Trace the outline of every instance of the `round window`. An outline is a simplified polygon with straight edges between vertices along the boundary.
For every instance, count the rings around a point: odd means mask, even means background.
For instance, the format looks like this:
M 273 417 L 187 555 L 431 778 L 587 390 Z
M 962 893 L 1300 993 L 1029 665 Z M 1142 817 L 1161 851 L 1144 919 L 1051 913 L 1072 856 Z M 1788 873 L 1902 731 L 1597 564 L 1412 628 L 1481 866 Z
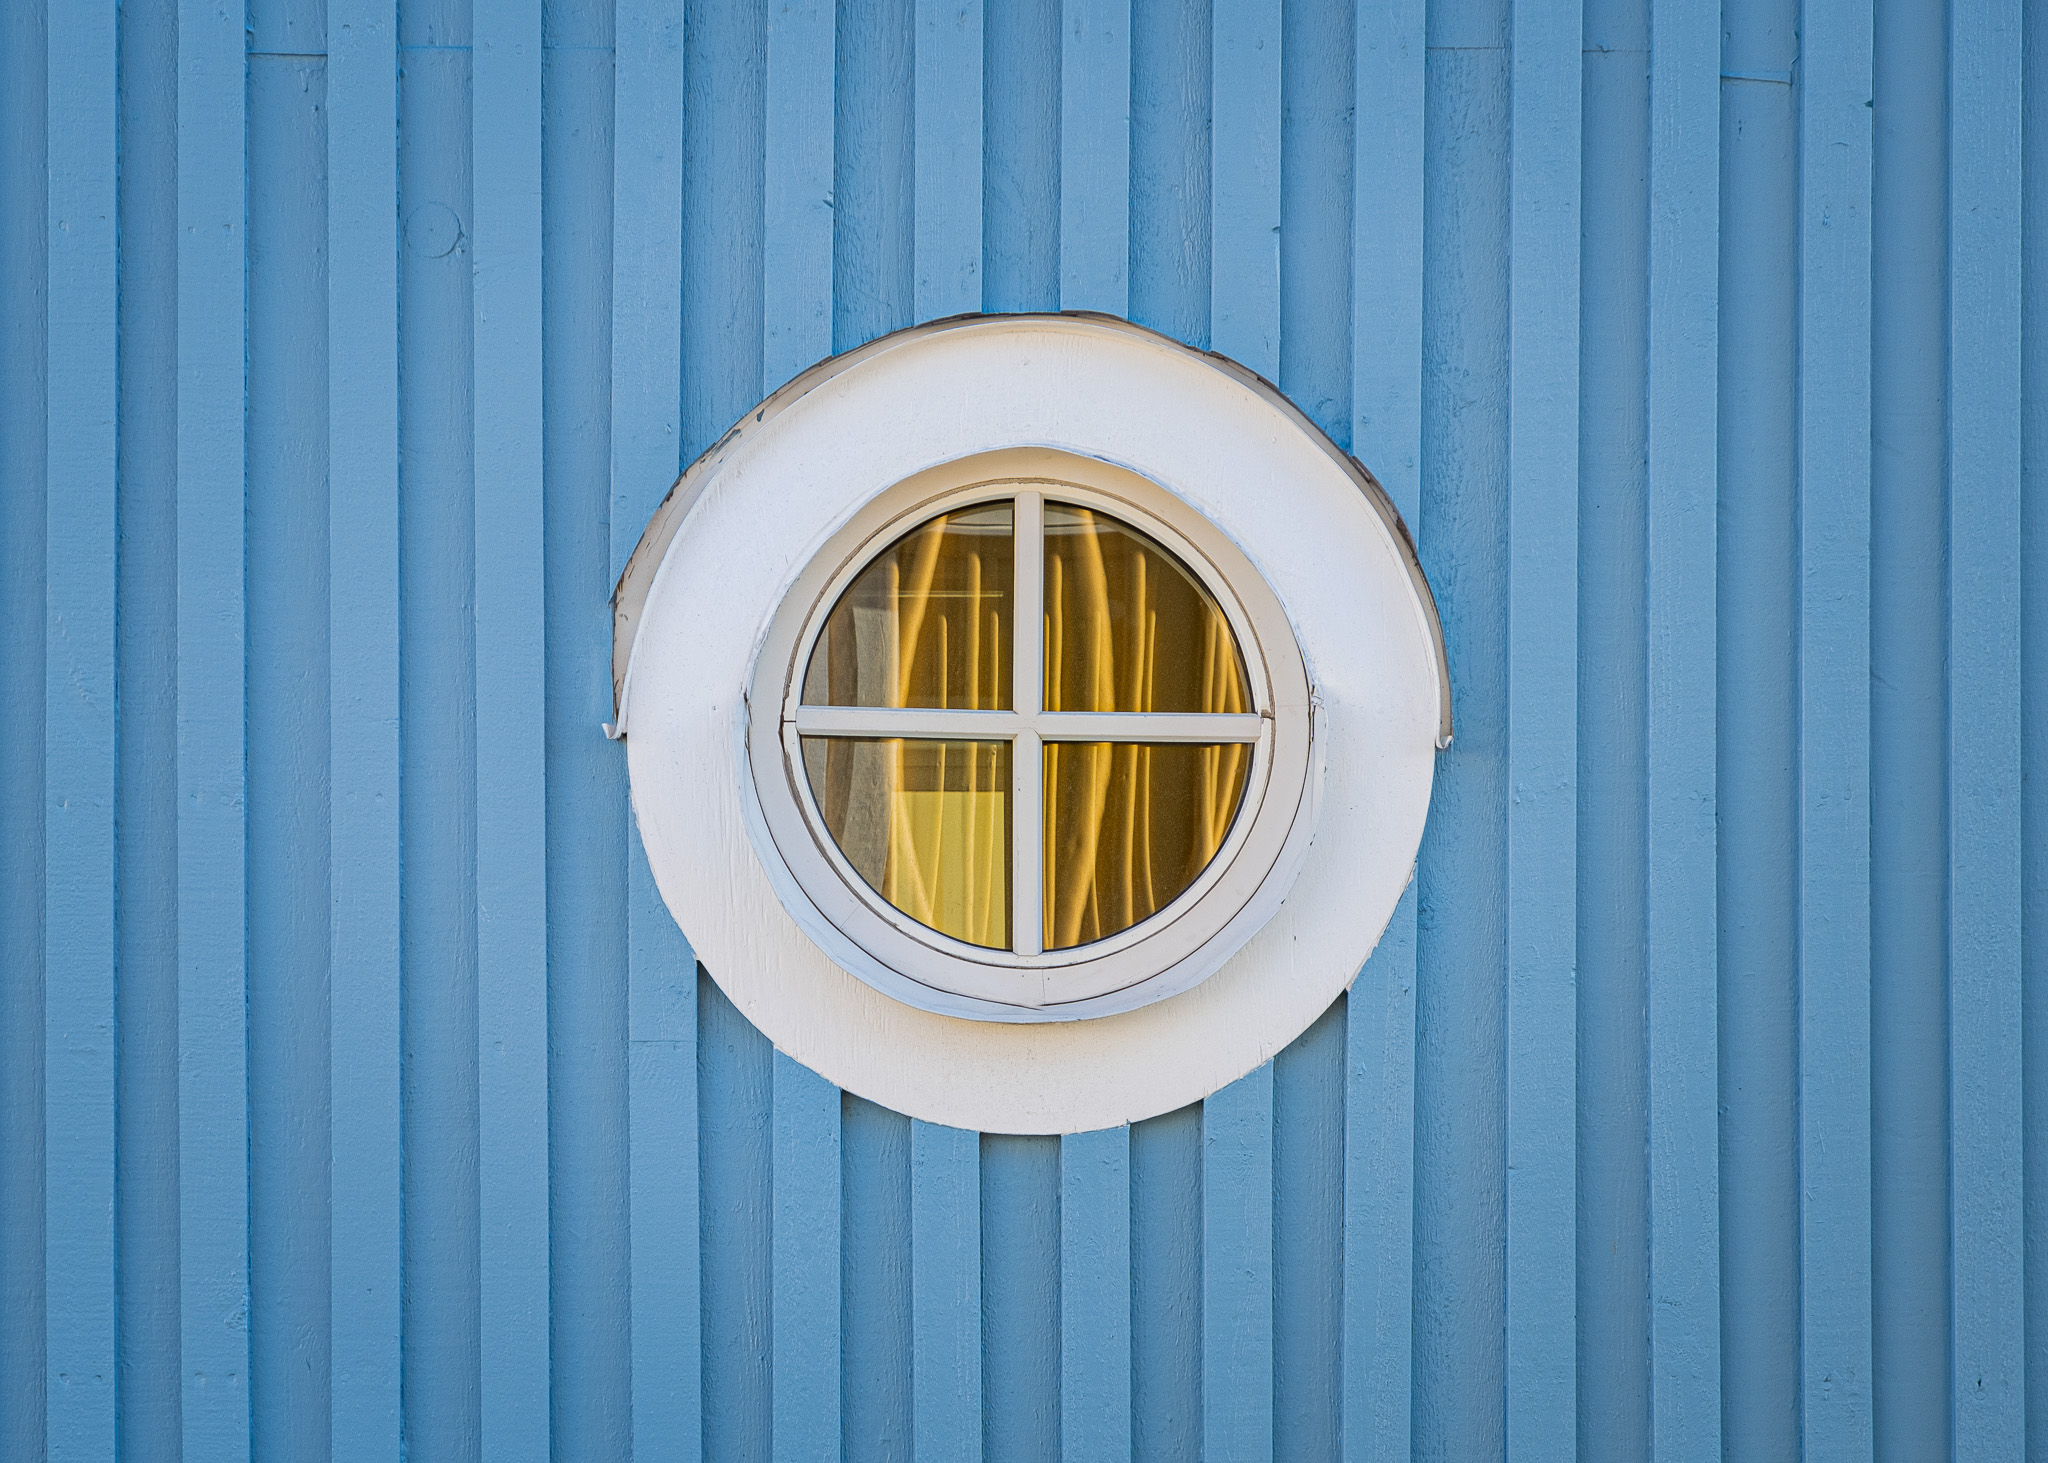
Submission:
M 1177 993 L 1212 972 L 1242 941 L 1247 923 L 1284 891 L 1312 750 L 1306 671 L 1285 616 L 1257 572 L 1215 527 L 1152 481 L 1109 464 L 1046 448 L 980 455 L 921 473 L 883 494 L 825 547 L 785 600 L 759 659 L 750 704 L 775 710 L 749 728 L 751 775 L 774 861 L 788 868 L 806 917 L 850 969 L 897 998 L 928 1009 L 1009 1022 L 1107 1015 Z
M 1449 717 L 1448 684 L 1435 610 L 1409 538 L 1379 485 L 1266 382 L 1228 361 L 1107 317 L 989 315 L 919 325 L 825 361 L 764 400 L 684 474 L 647 526 L 614 596 L 613 705 L 647 869 L 703 968 L 777 1048 L 842 1087 L 918 1119 L 981 1131 L 1063 1133 L 1133 1121 L 1195 1102 L 1260 1065 L 1306 1029 L 1355 978 L 1409 882 Z M 648 964 L 635 1009 L 687 1021 L 691 967 Z

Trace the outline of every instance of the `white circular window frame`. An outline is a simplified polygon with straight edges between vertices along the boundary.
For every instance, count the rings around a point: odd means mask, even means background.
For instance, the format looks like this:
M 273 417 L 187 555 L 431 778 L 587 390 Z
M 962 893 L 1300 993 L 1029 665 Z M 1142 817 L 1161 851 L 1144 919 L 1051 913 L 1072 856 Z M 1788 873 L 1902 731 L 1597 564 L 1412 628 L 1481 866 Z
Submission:
M 1408 534 L 1377 484 L 1266 383 L 1240 367 L 1107 316 L 987 316 L 917 326 L 823 363 L 780 390 L 686 472 L 652 520 L 618 587 L 614 660 L 617 733 L 626 737 L 634 806 L 656 884 L 713 979 L 776 1046 L 844 1088 L 918 1118 L 987 1132 L 1070 1132 L 1134 1121 L 1194 1102 L 1259 1066 L 1306 1028 L 1358 973 L 1410 878 L 1450 708 L 1440 628 Z M 1000 478 L 1072 485 L 1164 541 L 1221 594 L 1275 721 L 1232 837 L 1195 888 L 1125 936 L 1030 965 L 970 946 L 942 970 L 874 950 L 879 927 L 944 962 L 948 940 L 883 914 L 803 821 L 782 729 L 803 634 L 848 575 L 894 531 L 958 490 L 998 497 Z M 1298 796 L 1283 765 L 1292 654 L 1303 668 Z M 759 773 L 783 779 L 778 797 L 763 796 Z M 843 895 L 874 927 L 830 906 Z M 1174 933 L 1193 946 L 1168 960 Z
M 1305 668 L 1281 604 L 1233 543 L 1178 499 L 1143 476 L 1098 459 L 1042 448 L 1016 448 L 960 459 L 917 474 L 872 499 L 816 557 L 786 595 L 758 658 L 749 698 L 749 830 L 788 911 L 841 966 L 900 1001 L 941 1014 L 1008 1022 L 1063 1021 L 1113 1015 L 1181 992 L 1208 976 L 1272 914 L 1298 867 L 1313 820 L 1311 707 Z M 843 724 L 838 708 L 800 707 L 800 682 L 827 614 L 857 574 L 896 539 L 938 513 L 986 501 L 1013 501 L 1026 494 L 1098 509 L 1158 540 L 1204 583 L 1229 620 L 1245 663 L 1258 733 L 1241 804 L 1223 844 L 1191 885 L 1155 915 L 1107 939 L 1068 949 L 1026 955 L 980 947 L 942 935 L 887 904 L 850 866 L 824 827 L 803 770 L 797 741 L 800 722 Z M 1090 713 L 1023 716 L 1013 712 L 983 712 L 988 739 L 1005 740 L 1020 726 L 1060 726 L 1105 741 L 1167 740 L 1161 716 L 1111 717 Z M 1036 820 L 1020 820 L 1014 857 L 1042 858 Z M 1042 673 L 1036 636 L 1018 637 L 1032 677 Z M 1199 728 L 1209 715 L 1174 718 Z M 884 720 L 863 709 L 853 715 L 866 723 Z

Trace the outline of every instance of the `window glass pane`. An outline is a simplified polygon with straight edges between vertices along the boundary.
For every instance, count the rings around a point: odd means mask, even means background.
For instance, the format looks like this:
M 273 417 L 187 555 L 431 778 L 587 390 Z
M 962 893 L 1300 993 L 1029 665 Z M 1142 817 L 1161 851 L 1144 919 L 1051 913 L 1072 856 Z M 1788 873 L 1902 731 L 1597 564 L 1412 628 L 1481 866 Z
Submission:
M 893 906 L 935 930 L 974 945 L 1009 948 L 1011 743 L 802 737 L 804 768 L 832 838 L 863 879 Z
M 1243 794 L 1253 749 L 1250 745 L 1047 743 L 1044 747 L 1045 869 L 1044 948 L 1067 948 L 1110 936 L 1152 915 L 1186 889 L 1210 862 L 1229 830 Z
M 1006 501 L 939 515 L 896 541 L 862 570 L 833 608 L 806 670 L 802 701 L 815 705 L 981 709 L 1011 708 L 1012 594 L 1014 563 L 1012 505 Z
M 1045 705 L 1048 710 L 1090 712 L 1243 712 L 1250 707 L 1245 671 L 1229 623 L 1203 584 L 1156 541 L 1092 509 L 1049 502 L 1045 506 Z

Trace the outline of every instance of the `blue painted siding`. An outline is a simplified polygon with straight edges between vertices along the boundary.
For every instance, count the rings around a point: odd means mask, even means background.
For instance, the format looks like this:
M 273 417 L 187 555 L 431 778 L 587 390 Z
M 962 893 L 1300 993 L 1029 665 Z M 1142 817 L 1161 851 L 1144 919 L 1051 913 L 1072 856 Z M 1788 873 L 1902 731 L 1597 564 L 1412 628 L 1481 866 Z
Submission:
M 246 0 L 19 1 L 0 27 L 0 1456 L 97 1459 L 1053 1460 L 2048 1459 L 2048 505 L 2040 481 L 2048 439 L 2048 32 L 2014 0 L 1284 0 Z M 1067 1139 L 986 1136 L 910 1122 L 776 1055 L 697 968 L 638 851 L 608 716 L 609 587 L 675 473 L 766 391 L 828 352 L 955 311 L 1069 308 L 1120 313 L 1265 372 L 1380 476 L 1415 531 L 1444 615 L 1459 715 L 1412 891 L 1352 991 L 1274 1063 L 1196 1109 Z

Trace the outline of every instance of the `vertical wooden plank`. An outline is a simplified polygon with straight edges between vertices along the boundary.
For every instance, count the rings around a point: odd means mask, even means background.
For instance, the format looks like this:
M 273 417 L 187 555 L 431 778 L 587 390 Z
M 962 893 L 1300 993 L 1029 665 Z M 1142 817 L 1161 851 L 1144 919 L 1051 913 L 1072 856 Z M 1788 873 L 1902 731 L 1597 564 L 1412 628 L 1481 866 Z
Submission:
M 980 1138 L 980 1192 L 982 1424 L 985 1455 L 991 1459 L 1055 1460 L 1062 1451 L 1062 1341 L 1060 1279 L 1062 1265 L 1061 1140 L 1051 1135 L 983 1134 Z
M 834 80 L 836 13 L 832 0 L 780 0 L 768 18 L 765 118 L 765 214 L 763 396 L 831 352 L 833 245 Z
M 0 822 L 12 832 L 0 844 L 0 1041 L 0 1319 L 0 1453 L 34 1457 L 46 1452 L 47 1391 L 46 1016 L 45 997 L 48 623 L 47 570 L 50 195 L 48 6 L 34 3 L 0 11 L 0 253 L 0 390 L 21 430 L 0 433 Z
M 911 1455 L 917 1463 L 978 1463 L 982 1455 L 982 1349 L 978 1134 L 915 1120 L 911 1134 L 911 1192 L 912 1424 Z
M 1213 1463 L 1255 1463 L 1273 1458 L 1273 1067 L 1270 1061 L 1205 1101 L 1202 1119 L 1202 1456 Z
M 1203 1455 L 1213 1463 L 1248 1463 L 1273 1457 L 1273 1069 L 1269 1063 L 1205 1101 L 1203 1109 Z M 1280 69 L 1281 19 L 1277 0 L 1212 8 L 1212 249 L 1210 345 L 1271 380 L 1279 378 Z
M 841 1451 L 841 1144 L 839 1091 L 824 1079 L 777 1051 L 771 1080 L 772 1130 L 772 1451 L 777 1463 L 836 1463 Z M 764 395 L 832 351 L 835 8 L 829 0 L 785 0 L 770 10 L 767 26 L 762 390 Z
M 184 0 L 178 14 L 178 613 L 179 789 L 178 866 L 180 1197 L 182 1417 L 185 1456 L 227 1460 L 249 1456 L 246 1040 L 244 460 L 243 431 L 245 147 L 245 44 L 241 9 Z
M 619 0 L 616 9 L 612 259 L 612 559 L 615 576 L 622 571 L 651 514 L 680 472 L 681 328 L 680 320 L 683 31 L 682 0 Z
M 1649 960 L 1652 1412 L 1653 1445 L 1657 1458 L 1701 1463 L 1720 1456 L 1715 782 L 1716 624 L 1713 613 L 1716 577 L 1717 276 L 1720 36 L 1717 14 L 1670 0 L 1652 0 L 1649 349 L 1648 358 L 1648 956 Z
M 563 1240 L 550 1246 L 552 1448 L 555 1456 L 624 1459 L 631 1444 L 630 1278 L 629 885 L 627 768 L 600 728 L 611 717 L 610 294 L 614 39 L 612 6 L 583 4 L 545 9 L 542 76 L 543 364 L 546 585 L 546 676 L 550 1227 Z
M 1343 1448 L 1347 1463 L 1404 1463 L 1411 1455 L 1414 1147 L 1415 892 L 1412 883 L 1346 1001 L 1346 1068 Z M 1408 524 L 1417 525 L 1420 505 L 1425 9 L 1419 0 L 1356 7 L 1354 92 L 1351 450 L 1380 480 Z
M 697 966 L 658 893 L 636 831 L 628 840 L 630 861 L 630 1155 L 633 1456 L 637 1462 L 688 1463 L 702 1457 L 702 1349 L 697 1056 Z
M 913 321 L 915 294 L 915 9 L 910 0 L 851 0 L 840 8 L 836 42 L 834 216 L 834 349 L 844 350 Z
M 1138 4 L 1131 8 L 1131 174 L 1128 206 L 1130 319 L 1186 342 L 1202 346 L 1210 336 L 1212 186 L 1209 143 L 1214 85 L 1210 5 Z
M 479 8 L 473 43 L 475 572 L 478 1024 L 481 1373 L 481 1452 L 485 1458 L 545 1460 L 550 1453 L 549 1276 L 544 703 L 544 568 L 541 440 L 540 11 L 538 0 L 507 0 Z
M 1647 787 L 1646 444 L 1649 226 L 1650 16 L 1646 0 L 1587 0 L 1581 114 L 1580 408 L 1578 701 L 1578 1176 L 1578 1407 L 1587 1459 L 1642 1459 L 1650 1454 L 1648 1059 L 1645 931 Z
M 325 66 L 320 18 L 263 0 L 248 11 L 246 333 L 243 399 L 244 499 L 246 886 L 251 1452 L 260 1458 L 323 1456 L 330 1441 L 330 1021 L 330 599 Z
M 1063 0 L 1060 67 L 1060 255 L 1062 308 L 1124 315 L 1128 309 L 1131 78 L 1130 0 Z
M 685 32 L 684 132 L 682 298 L 683 351 L 689 365 L 683 380 L 682 432 L 686 459 L 706 450 L 757 404 L 762 371 L 765 198 L 764 194 L 767 6 L 712 3 L 689 6 Z
M 1871 1457 L 1870 854 L 1870 374 L 1872 23 L 1870 8 L 1847 0 L 1806 0 L 1801 17 L 1800 97 L 1799 546 L 1799 890 L 1801 1417 L 1803 1453 L 1813 1463 L 1867 1463 Z
M 474 629 L 475 508 L 473 447 L 474 242 L 469 11 L 408 4 L 400 6 L 400 476 L 400 617 L 401 1028 L 406 1045 L 401 1072 L 401 1286 L 403 1445 L 411 1456 L 475 1460 L 479 1436 L 477 1085 L 475 676 Z
M 1354 127 L 1351 450 L 1378 478 L 1411 528 L 1418 524 L 1420 501 L 1425 32 L 1423 0 L 1391 0 L 1385 4 L 1360 4 L 1356 14 Z
M 999 1 L 984 8 L 983 48 L 985 70 L 983 98 L 981 310 L 992 312 L 1045 311 L 1059 308 L 1061 292 L 1061 94 L 1062 14 L 1058 4 L 1013 5 Z
M 1212 12 L 1212 205 L 1211 346 L 1275 382 L 1279 377 L 1281 20 L 1279 0 L 1216 4 Z
M 1132 1456 L 1130 1128 L 1120 1127 L 1064 1136 L 1060 1141 L 1060 1188 L 1061 1458 L 1067 1463 L 1096 1463 Z
M 1414 1449 L 1422 1457 L 1497 1457 L 1506 1454 L 1505 1298 L 1507 871 L 1507 746 L 1510 483 L 1512 11 L 1506 0 L 1462 0 L 1429 6 L 1426 106 L 1425 323 L 1421 552 L 1435 587 L 1458 700 L 1457 738 L 1440 757 L 1416 877 L 1418 917 L 1415 1108 Z
M 1576 1379 L 1576 669 L 1579 424 L 1580 142 L 1582 15 L 1578 0 L 1514 6 L 1512 53 L 1510 460 L 1510 538 L 1508 604 L 1508 873 L 1506 1301 L 1507 1449 L 1512 1458 L 1567 1460 L 1577 1458 Z
M 1719 674 L 1717 712 L 1720 1220 L 1723 1450 L 1729 1457 L 1788 1459 L 1797 1456 L 1799 1427 L 1798 1252 L 1797 1087 L 1798 809 L 1797 328 L 1799 314 L 1798 117 L 1794 83 L 1798 30 L 1794 0 L 1732 0 L 1722 11 L 1720 239 L 1717 620 Z
M 981 310 L 983 95 L 983 0 L 915 0 L 914 125 L 915 316 L 925 320 Z
M 1411 1457 L 1413 1299 L 1415 892 L 1411 882 L 1380 941 L 1347 996 L 1345 1048 L 1345 1145 L 1342 1447 L 1345 1463 L 1403 1463 Z
M 1285 78 L 1285 107 L 1280 131 L 1281 207 L 1279 240 L 1281 373 L 1277 384 L 1337 444 L 1348 447 L 1352 439 L 1350 378 L 1354 352 L 1351 304 L 1353 273 L 1351 184 L 1356 143 L 1356 8 L 1351 0 L 1307 0 L 1283 7 L 1282 67 Z M 1332 1076 L 1341 1072 L 1341 1060 L 1331 1047 Z
M 837 1463 L 841 1450 L 841 1164 L 840 1093 L 832 1084 L 780 1052 L 775 1052 L 772 1079 L 772 1446 L 775 1463 Z
M 698 1059 L 701 1207 L 700 1252 L 703 1341 L 703 1451 L 706 1459 L 764 1459 L 772 1453 L 774 1399 L 771 1373 L 773 1286 L 773 1050 L 766 1037 L 739 1012 L 708 976 L 700 974 Z
M 660 898 L 635 829 L 622 852 L 628 861 L 631 1318 L 633 1457 L 641 1463 L 686 1463 L 701 1456 L 702 1424 L 699 1238 L 696 969 L 694 959 Z M 613 574 L 621 573 L 650 515 L 680 470 L 683 18 L 680 0 L 624 0 L 617 6 L 613 193 L 612 452 L 611 521 Z
M 1342 1270 L 1347 1008 L 1342 1001 L 1333 1004 L 1274 1060 L 1273 1253 L 1273 1454 L 1276 1459 L 1336 1459 L 1341 1455 L 1343 1372 L 1342 1355 L 1343 1293 L 1332 1281 Z M 1348 268 L 1347 251 L 1335 251 Z M 1348 63 L 1348 46 L 1337 52 Z
M 1949 299 L 1949 15 L 1911 0 L 1878 0 L 1874 7 L 1872 208 L 1870 644 L 1871 803 L 1870 954 L 1871 1027 L 1872 1404 L 1875 1451 L 1885 1458 L 1949 1457 L 1952 1437 L 1952 1242 L 1946 854 L 1949 835 L 1947 690 L 1949 681 L 1947 520 Z
M 1958 1458 L 2018 1460 L 2024 1451 L 2023 1206 L 2021 992 L 2020 562 L 2021 6 L 2012 0 L 1963 0 L 1950 13 L 1949 388 L 1949 889 L 1953 1447 Z
M 45 518 L 44 942 L 44 1377 L 45 1454 L 50 1459 L 111 1458 L 115 1444 L 116 1330 L 115 1247 L 115 912 L 116 258 L 117 20 L 112 8 L 59 5 L 47 11 L 47 416 Z
M 1132 1457 L 1150 1463 L 1202 1456 L 1202 1107 L 1198 1103 L 1132 1126 L 1130 1141 L 1131 1195 Z
M 396 1462 L 401 1452 L 400 1175 L 399 473 L 398 450 L 397 15 L 393 0 L 333 0 L 328 23 L 329 517 L 330 623 L 345 630 L 331 637 L 331 916 L 330 1037 L 332 1457 Z
M 2042 476 L 2048 454 L 2048 296 L 2048 134 L 2048 28 L 2035 24 L 2024 26 L 2022 98 L 2022 564 L 2021 609 L 2022 775 L 2022 955 L 2024 1104 L 2021 1115 L 2025 1205 L 2025 1424 L 2031 1452 L 2037 1457 L 2048 1444 L 2048 1242 L 2048 937 L 2048 754 L 2048 498 Z
M 914 1422 L 914 1344 L 912 1270 L 912 1120 L 850 1094 L 841 1094 L 842 1214 L 840 1287 L 842 1298 L 842 1445 L 846 1463 L 900 1463 L 911 1450 Z
M 121 8 L 119 347 L 119 571 L 116 656 L 118 664 L 116 1090 L 118 1345 L 123 1364 L 117 1389 L 115 1429 L 120 1448 L 137 1456 L 176 1456 L 181 1422 L 178 1083 L 177 773 L 177 266 L 178 248 L 176 9 L 162 4 Z

